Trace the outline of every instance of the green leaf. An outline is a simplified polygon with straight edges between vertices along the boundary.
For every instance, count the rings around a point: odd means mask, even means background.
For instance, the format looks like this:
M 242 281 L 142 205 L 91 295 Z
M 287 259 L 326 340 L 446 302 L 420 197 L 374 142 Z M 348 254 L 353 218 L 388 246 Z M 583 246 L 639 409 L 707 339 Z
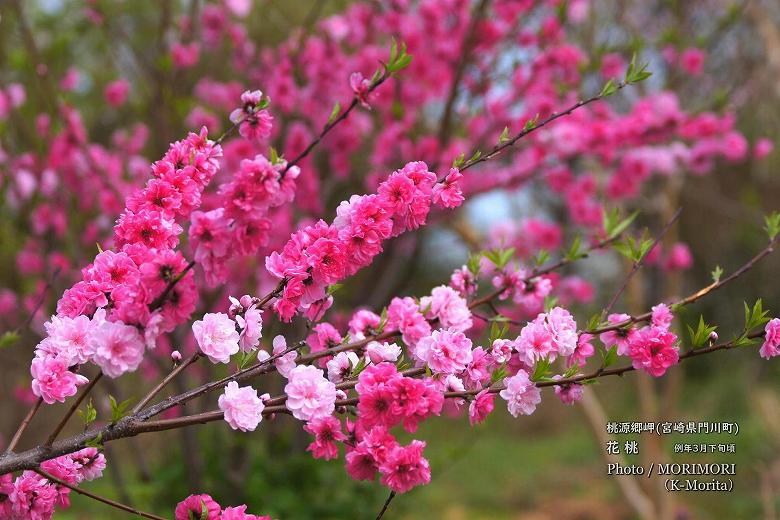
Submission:
M 85 442 L 84 445 L 87 447 L 92 447 L 98 449 L 102 449 L 103 446 L 102 441 L 102 432 L 100 432 L 97 436 Z
M 365 357 L 361 357 L 357 365 L 355 366 L 350 374 L 350 378 L 356 378 L 366 367 L 368 363 L 367 362 L 367 358 Z
M 500 269 L 506 266 L 512 258 L 514 256 L 515 250 L 514 248 L 509 248 L 507 249 L 496 249 L 485 251 L 482 254 L 498 268 Z
M 86 407 L 84 411 L 80 409 L 76 412 L 81 416 L 84 423 L 85 429 L 89 427 L 97 418 L 97 411 L 93 404 L 91 398 Z
M 112 424 L 117 422 L 129 414 L 128 409 L 134 398 L 127 399 L 118 404 L 116 400 L 113 396 L 109 395 L 109 398 L 111 409 Z
M 4 333 L 0 338 L 0 349 L 12 346 L 19 341 L 20 337 L 19 333 L 14 330 L 12 330 Z
M 341 112 L 341 106 L 340 102 L 336 102 L 332 109 L 327 122 L 328 125 L 332 124 Z
M 327 287 L 327 295 L 332 295 L 342 288 L 344 284 L 337 283 L 335 283 Z
M 460 169 L 465 163 L 465 154 L 466 153 L 462 152 L 453 160 L 452 167 Z
M 609 79 L 602 89 L 598 97 L 605 97 L 609 96 L 613 94 L 617 91 L 617 86 L 614 81 L 615 80 Z
M 491 344 L 498 339 L 503 339 L 506 335 L 508 331 L 508 327 L 506 323 L 501 323 L 497 320 L 493 320 L 491 324 L 489 335 L 489 343 Z
M 279 163 L 281 158 L 278 154 L 277 150 L 273 147 L 269 147 L 270 161 L 273 165 L 275 165 Z
M 588 255 L 583 253 L 581 249 L 582 241 L 581 235 L 577 234 L 575 237 L 571 245 L 565 255 L 565 259 L 570 262 L 572 262 L 584 257 Z
M 603 221 L 604 229 L 607 239 L 611 239 L 619 235 L 625 231 L 638 216 L 639 212 L 635 211 L 630 215 L 624 219 L 621 220 L 619 210 L 616 208 L 612 210 L 604 212 Z
M 509 128 L 505 126 L 501 134 L 500 134 L 498 142 L 501 144 L 510 140 L 509 132 Z
M 755 303 L 752 309 L 744 302 L 745 318 L 745 325 L 744 332 L 747 333 L 754 329 L 763 325 L 768 322 L 770 318 L 768 317 L 769 311 L 763 309 L 763 304 L 761 299 L 758 299 Z
M 602 367 L 606 368 L 614 364 L 617 360 L 617 346 L 612 346 L 606 353 L 602 352 L 602 356 L 603 360 Z
M 715 268 L 711 273 L 713 283 L 719 283 L 722 275 L 724 271 L 723 270 L 719 265 L 715 267 Z
M 550 295 L 546 295 L 548 296 L 545 296 L 544 305 L 545 312 L 548 312 L 557 305 L 558 301 L 558 297 Z
M 536 362 L 533 373 L 530 379 L 535 382 L 539 381 L 546 378 L 550 374 L 551 370 L 551 362 L 548 356 Z
M 527 132 L 535 128 L 539 120 L 539 114 L 536 114 L 533 118 L 527 121 L 524 126 L 523 129 L 524 132 Z
M 467 264 L 467 270 L 475 276 L 479 275 L 482 253 L 471 254 L 468 259 Z
M 538 251 L 533 260 L 536 266 L 541 266 L 545 264 L 550 258 L 550 253 L 546 250 L 542 249 Z
M 686 326 L 691 340 L 692 346 L 695 348 L 701 347 L 709 343 L 710 335 L 716 330 L 717 326 L 711 326 L 705 323 L 702 316 L 700 316 L 696 331 L 689 325 Z
M 508 373 L 507 371 L 506 364 L 502 364 L 494 370 L 491 374 L 491 385 L 507 377 Z
M 482 156 L 482 151 L 478 150 L 473 153 L 473 155 L 469 158 L 470 159 L 466 162 L 470 164 L 475 162 L 479 160 Z
M 765 217 L 765 222 L 766 224 L 764 228 L 766 231 L 770 240 L 773 241 L 780 233 L 780 212 L 777 211 Z
M 382 309 L 382 311 L 380 315 L 380 321 L 376 328 L 376 330 L 377 334 L 381 334 L 383 332 L 387 322 L 387 309 L 386 307 Z
M 636 60 L 636 53 L 634 53 L 631 61 L 628 67 L 625 78 L 625 83 L 631 84 L 640 82 L 646 79 L 652 75 L 652 73 L 646 70 L 648 66 L 647 62 L 637 67 Z

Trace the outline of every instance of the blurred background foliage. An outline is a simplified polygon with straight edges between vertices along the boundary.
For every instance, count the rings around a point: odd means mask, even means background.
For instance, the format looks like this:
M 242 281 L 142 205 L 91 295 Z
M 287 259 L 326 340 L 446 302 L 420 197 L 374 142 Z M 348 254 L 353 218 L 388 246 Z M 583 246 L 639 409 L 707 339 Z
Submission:
M 172 68 L 165 38 L 179 15 L 197 7 L 199 0 L 99 1 L 106 22 L 96 27 L 80 13 L 88 2 L 61 0 L 25 0 L 25 25 L 7 0 L 0 3 L 0 79 L 26 84 L 30 101 L 0 124 L 5 149 L 28 149 L 36 143 L 35 115 L 52 98 L 34 65 L 45 61 L 52 77 L 60 77 L 77 64 L 84 78 L 69 100 L 82 111 L 91 139 L 110 147 L 111 130 L 136 120 L 148 123 L 152 133 L 143 155 L 154 159 L 188 129 L 184 121 L 193 104 L 192 88 L 203 72 L 229 80 L 230 67 L 211 53 L 195 68 L 184 71 Z M 433 483 L 395 500 L 389 518 L 422 519 L 626 519 L 636 517 L 614 477 L 606 478 L 602 423 L 585 407 L 566 408 L 549 396 L 534 416 L 516 420 L 498 412 L 474 429 L 463 420 L 443 418 L 424 424 L 420 437 L 430 440 L 426 451 L 433 469 Z M 247 503 L 250 510 L 280 518 L 374 518 L 387 493 L 377 484 L 351 482 L 339 461 L 315 461 L 304 451 L 309 438 L 286 416 L 249 435 L 230 435 L 222 423 L 134 439 L 108 446 L 109 467 L 106 477 L 89 485 L 92 490 L 161 514 L 170 514 L 170 505 L 194 491 L 211 493 L 222 504 Z M 780 136 L 780 4 L 772 0 L 641 0 L 593 0 L 587 22 L 574 29 L 575 40 L 594 57 L 607 51 L 639 51 L 650 58 L 654 77 L 640 89 L 672 88 L 690 109 L 729 108 L 736 112 L 739 128 L 749 139 Z M 771 519 L 780 514 L 780 412 L 778 364 L 762 362 L 757 355 L 729 352 L 685 364 L 656 385 L 633 376 L 596 385 L 597 405 L 613 421 L 649 420 L 648 415 L 683 420 L 737 421 L 742 428 L 739 437 L 701 437 L 701 442 L 737 442 L 736 454 L 699 457 L 703 461 L 737 462 L 738 471 L 733 494 L 680 494 L 671 505 L 674 518 Z M 780 209 L 779 152 L 759 164 L 721 168 L 706 177 L 686 176 L 658 183 L 635 204 L 642 211 L 641 224 L 655 225 L 678 204 L 685 209 L 675 238 L 690 244 L 695 266 L 671 286 L 674 294 L 683 295 L 710 282 L 709 272 L 719 263 L 728 273 L 765 244 L 761 217 L 767 210 Z M 419 293 L 443 281 L 443 273 L 462 264 L 467 253 L 469 233 L 483 234 L 501 218 L 521 218 L 546 207 L 532 184 L 516 195 L 486 194 L 471 202 L 456 221 L 424 231 L 426 247 L 412 249 L 402 244 L 391 259 L 404 276 L 390 285 L 405 294 Z M 761 297 L 769 309 L 780 310 L 777 258 L 772 258 L 686 313 L 692 323 L 702 313 L 725 334 L 740 327 L 742 301 Z M 256 0 L 246 27 L 259 47 L 276 45 L 294 30 L 310 31 L 318 19 L 346 8 L 347 0 Z M 715 80 L 703 83 L 665 70 L 656 51 L 667 43 L 701 46 L 707 52 L 707 71 Z M 24 230 L 0 218 L 0 285 L 26 293 L 37 282 L 15 275 L 15 256 L 24 240 Z M 575 269 L 606 287 L 591 306 L 579 309 L 583 319 L 599 308 L 624 267 L 616 258 L 601 257 L 584 262 Z M 5 351 L 0 372 L 0 384 L 4 397 L 23 381 L 35 335 L 28 334 L 20 347 Z M 638 277 L 628 297 L 639 308 L 668 296 L 664 272 L 649 270 Z M 103 111 L 102 86 L 119 75 L 131 81 L 133 96 L 120 110 Z M 358 303 L 372 289 L 387 292 L 377 270 L 368 269 L 351 281 L 339 296 Z M 68 519 L 123 517 L 99 504 L 74 495 L 72 508 L 59 516 Z M 0 431 L 10 432 L 27 408 L 4 399 Z M 658 450 L 672 460 L 673 435 L 659 446 L 640 438 L 641 454 L 626 460 L 639 462 Z M 42 433 L 59 415 L 59 410 L 45 410 L 36 426 Z M 130 396 L 136 380 L 105 392 Z M 24 42 L 33 33 L 41 56 L 37 60 Z M 647 493 L 660 504 L 671 499 L 647 485 Z M 192 379 L 209 375 L 212 367 L 199 367 Z M 193 402 L 190 411 L 199 411 L 204 404 Z

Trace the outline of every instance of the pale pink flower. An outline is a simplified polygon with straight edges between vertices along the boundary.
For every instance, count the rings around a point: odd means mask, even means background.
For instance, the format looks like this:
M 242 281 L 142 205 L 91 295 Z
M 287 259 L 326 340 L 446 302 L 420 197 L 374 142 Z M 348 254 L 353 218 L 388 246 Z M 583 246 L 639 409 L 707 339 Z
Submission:
M 291 351 L 277 358 L 274 362 L 278 372 L 284 377 L 288 378 L 290 373 L 296 366 L 295 360 L 297 357 L 297 352 Z M 277 335 L 273 340 L 272 344 L 274 356 L 280 355 L 283 352 L 288 349 L 285 338 L 281 335 Z
M 465 299 L 459 293 L 449 286 L 442 285 L 433 289 L 430 297 L 423 297 L 420 301 L 420 307 L 425 310 L 431 315 L 439 319 L 439 323 L 442 328 L 450 328 L 460 332 L 468 330 L 472 325 L 471 312 Z
M 371 341 L 366 347 L 366 353 L 373 364 L 377 364 L 383 361 L 396 362 L 401 354 L 401 348 L 395 343 Z
M 263 401 L 259 398 L 256 390 L 251 387 L 239 387 L 237 382 L 231 381 L 227 385 L 223 394 L 218 398 L 218 406 L 224 413 L 225 420 L 233 430 L 250 431 L 254 431 L 262 419 L 262 412 L 265 407 Z
M 139 332 L 135 327 L 119 322 L 104 321 L 95 330 L 93 336 L 94 352 L 94 361 L 101 369 L 105 375 L 115 378 L 125 373 L 136 370 L 142 361 L 145 349 L 145 344 Z
M 417 344 L 415 354 L 420 360 L 425 361 L 430 369 L 435 373 L 453 374 L 463 371 L 472 360 L 472 342 L 461 332 L 454 329 L 434 330 L 430 336 L 421 339 Z
M 74 318 L 63 316 L 52 316 L 49 322 L 44 324 L 48 337 L 45 341 L 46 345 L 43 350 L 52 355 L 65 358 L 70 365 L 85 364 L 94 354 L 94 349 L 91 339 L 96 324 L 86 316 L 78 316 Z
M 262 335 L 262 311 L 252 305 L 241 315 L 237 315 L 235 319 L 241 329 L 239 343 L 241 350 L 247 352 L 256 348 Z
M 345 379 L 359 363 L 359 357 L 353 352 L 340 352 L 326 363 L 326 366 L 329 380 L 334 383 L 339 383 Z
M 546 315 L 545 323 L 546 329 L 551 333 L 552 342 L 556 349 L 558 354 L 565 357 L 571 355 L 576 348 L 578 339 L 576 322 L 571 314 L 567 310 L 560 307 L 553 307 Z
M 498 394 L 507 401 L 507 406 L 510 413 L 515 417 L 522 415 L 529 415 L 533 413 L 541 399 L 540 389 L 531 381 L 527 373 L 523 370 L 519 370 L 515 376 L 504 379 L 505 388 Z
M 239 351 L 239 336 L 235 322 L 223 313 L 206 313 L 202 319 L 193 323 L 192 327 L 193 333 L 201 351 L 214 363 L 229 363 L 230 357 Z
M 294 417 L 300 420 L 307 421 L 328 416 L 332 414 L 335 408 L 336 392 L 335 384 L 325 378 L 322 370 L 310 365 L 302 365 L 296 367 L 289 373 L 288 382 L 284 389 L 285 394 L 287 395 L 286 406 L 292 413 Z

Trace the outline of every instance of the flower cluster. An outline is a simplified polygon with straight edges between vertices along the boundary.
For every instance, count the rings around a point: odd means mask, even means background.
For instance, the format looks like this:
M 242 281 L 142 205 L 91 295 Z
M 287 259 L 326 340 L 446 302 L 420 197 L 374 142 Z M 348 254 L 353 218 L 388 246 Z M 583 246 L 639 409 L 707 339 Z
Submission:
M 25 471 L 15 479 L 9 474 L 0 476 L 0 518 L 43 520 L 51 518 L 56 507 L 68 508 L 70 504 L 70 489 L 57 483 L 34 471 Z M 82 450 L 45 461 L 40 465 L 40 469 L 58 480 L 74 485 L 100 477 L 106 465 L 105 457 L 95 448 L 84 448 Z
M 296 231 L 280 251 L 276 251 L 266 258 L 266 269 L 285 284 L 282 294 L 273 307 L 283 320 L 289 321 L 297 311 L 308 309 L 314 304 L 327 298 L 326 288 L 368 265 L 382 250 L 382 241 L 424 225 L 431 207 L 436 177 L 423 162 L 410 162 L 380 184 L 375 194 L 351 197 L 349 201 L 343 201 L 337 210 L 337 215 L 332 224 L 321 221 Z
M 189 496 L 177 504 L 174 513 L 174 520 L 189 520 L 193 518 L 197 518 L 203 520 L 271 520 L 270 516 L 262 516 L 246 513 L 247 506 L 243 505 L 239 506 L 222 508 L 210 495 L 202 494 Z

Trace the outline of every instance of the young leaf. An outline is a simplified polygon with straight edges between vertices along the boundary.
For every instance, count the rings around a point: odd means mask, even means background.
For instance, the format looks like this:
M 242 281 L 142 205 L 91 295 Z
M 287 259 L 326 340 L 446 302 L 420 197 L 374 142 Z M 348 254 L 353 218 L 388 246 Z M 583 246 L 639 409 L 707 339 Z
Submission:
M 341 111 L 341 106 L 340 102 L 336 102 L 329 116 L 327 123 L 329 125 L 333 123 L 340 113 Z
M 547 377 L 551 370 L 551 362 L 549 358 L 545 357 L 537 362 L 532 375 L 530 379 L 535 382 L 547 378 Z
M 612 346 L 606 353 L 602 352 L 603 362 L 602 367 L 605 368 L 609 367 L 617 361 L 617 346 Z
M 97 411 L 93 405 L 91 398 L 86 407 L 83 411 L 80 409 L 76 412 L 81 416 L 84 423 L 85 429 L 89 427 L 97 418 Z
M 773 241 L 778 234 L 780 234 L 780 212 L 775 211 L 771 214 L 765 217 L 765 222 L 766 224 L 764 228 L 769 236 L 770 241 Z
M 713 282 L 714 283 L 719 283 L 722 275 L 724 271 L 723 270 L 718 264 L 714 269 L 711 274 Z
M 469 272 L 476 276 L 479 274 L 480 268 L 482 253 L 476 253 L 470 255 L 467 262 L 467 268 Z
M 84 445 L 87 447 L 92 447 L 98 449 L 102 449 L 103 445 L 102 444 L 102 432 L 95 437 L 85 442 Z
M 500 134 L 498 142 L 501 144 L 510 140 L 509 133 L 509 128 L 505 126 L 501 134 Z
M 118 404 L 116 400 L 113 396 L 109 395 L 109 399 L 111 410 L 112 423 L 116 423 L 124 417 L 128 415 L 128 409 L 133 400 L 132 398 L 125 400 Z
M 12 330 L 4 333 L 0 338 L 0 349 L 12 346 L 14 344 L 20 339 L 20 335 L 16 331 Z
M 465 154 L 466 153 L 462 152 L 453 160 L 452 167 L 460 169 L 465 163 Z
M 578 233 L 573 241 L 569 249 L 565 255 L 565 259 L 570 262 L 575 261 L 586 256 L 581 250 L 582 238 Z
M 613 94 L 617 91 L 617 86 L 614 81 L 615 80 L 610 79 L 604 86 L 601 91 L 599 95 L 601 97 L 605 97 L 609 96 Z

